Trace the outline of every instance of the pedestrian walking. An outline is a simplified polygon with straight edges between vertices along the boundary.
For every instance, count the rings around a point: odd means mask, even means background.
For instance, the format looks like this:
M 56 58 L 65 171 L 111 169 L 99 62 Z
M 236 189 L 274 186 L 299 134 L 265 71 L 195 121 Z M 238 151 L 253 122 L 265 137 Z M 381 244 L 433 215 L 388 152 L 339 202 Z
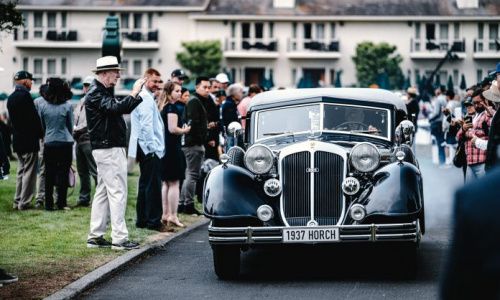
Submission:
M 124 69 L 119 66 L 117 58 L 113 56 L 106 56 L 96 60 L 96 68 L 92 70 L 98 77 L 92 82 L 86 95 L 85 104 L 88 130 L 93 156 L 97 165 L 98 181 L 92 205 L 90 224 L 90 231 L 87 242 L 89 248 L 110 247 L 115 250 L 128 250 L 138 248 L 139 244 L 129 240 L 128 232 L 125 220 L 125 214 L 127 198 L 127 159 L 125 147 L 127 146 L 126 135 L 126 125 L 122 114 L 130 114 L 143 100 L 138 96 L 145 81 L 144 79 L 140 79 L 135 82 L 131 94 L 121 100 L 116 99 L 107 90 L 114 87 L 120 77 L 120 71 Z M 107 225 L 109 218 L 111 222 L 111 233 L 112 243 L 108 242 L 103 236 L 107 230 Z
M 31 202 L 34 196 L 36 185 L 36 169 L 38 161 L 39 141 L 42 136 L 42 129 L 40 119 L 30 94 L 32 83 L 32 74 L 26 71 L 18 71 L 14 77 L 16 84 L 14 91 L 9 97 L 7 103 L 7 108 L 11 119 L 13 132 L 13 147 L 18 159 L 18 166 L 16 186 L 16 190 L 13 207 L 14 210 L 23 210 L 31 208 Z
M 97 185 L 97 167 L 94 159 L 92 155 L 92 149 L 90 143 L 90 138 L 88 133 L 87 122 L 85 107 L 85 95 L 84 95 L 73 112 L 75 126 L 73 130 L 73 135 L 76 145 L 75 150 L 77 169 L 80 180 L 80 185 L 79 198 L 76 206 L 89 207 L 91 202 L 91 176 L 94 180 L 95 185 Z M 86 94 L 90 85 L 95 78 L 92 76 L 86 76 L 83 82 L 83 93 Z

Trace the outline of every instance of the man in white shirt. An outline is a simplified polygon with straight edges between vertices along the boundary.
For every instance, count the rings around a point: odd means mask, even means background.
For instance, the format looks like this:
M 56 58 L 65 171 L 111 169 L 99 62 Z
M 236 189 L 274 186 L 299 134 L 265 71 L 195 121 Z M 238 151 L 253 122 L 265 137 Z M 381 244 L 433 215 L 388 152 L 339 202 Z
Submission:
M 154 94 L 159 87 L 161 79 L 161 75 L 156 69 L 150 68 L 145 71 L 144 76 L 146 81 L 139 95 L 144 101 L 131 113 L 131 132 L 128 156 L 137 158 L 140 166 L 140 174 L 138 187 L 137 204 L 136 208 L 137 214 L 136 226 L 140 228 L 146 228 L 166 233 L 167 229 L 161 222 L 162 213 L 161 190 L 161 181 L 160 160 L 163 156 L 165 152 L 164 129 L 164 125 L 154 99 Z

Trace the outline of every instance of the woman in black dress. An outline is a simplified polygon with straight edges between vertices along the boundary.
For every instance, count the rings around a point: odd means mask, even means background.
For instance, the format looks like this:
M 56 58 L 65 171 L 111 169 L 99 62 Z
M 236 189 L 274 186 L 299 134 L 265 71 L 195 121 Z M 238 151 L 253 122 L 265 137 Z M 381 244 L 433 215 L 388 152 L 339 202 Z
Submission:
M 162 203 L 163 209 L 162 222 L 168 225 L 172 224 L 179 227 L 184 227 L 177 217 L 177 210 L 179 199 L 179 186 L 180 180 L 184 179 L 185 173 L 185 161 L 183 153 L 181 149 L 181 136 L 189 132 L 191 127 L 182 124 L 178 109 L 174 103 L 180 99 L 181 95 L 181 84 L 170 81 L 164 85 L 163 92 L 158 103 L 158 107 L 165 126 L 165 146 L 166 152 L 164 156 L 161 160 L 162 184 Z

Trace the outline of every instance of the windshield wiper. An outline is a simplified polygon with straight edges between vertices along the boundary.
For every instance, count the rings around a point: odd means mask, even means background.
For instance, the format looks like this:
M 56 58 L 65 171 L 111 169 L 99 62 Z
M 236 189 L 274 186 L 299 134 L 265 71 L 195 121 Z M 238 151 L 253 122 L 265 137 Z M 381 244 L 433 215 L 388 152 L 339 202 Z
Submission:
M 284 132 L 268 132 L 263 134 L 263 136 L 272 136 L 286 134 L 293 135 L 294 133 L 290 131 L 286 131 Z

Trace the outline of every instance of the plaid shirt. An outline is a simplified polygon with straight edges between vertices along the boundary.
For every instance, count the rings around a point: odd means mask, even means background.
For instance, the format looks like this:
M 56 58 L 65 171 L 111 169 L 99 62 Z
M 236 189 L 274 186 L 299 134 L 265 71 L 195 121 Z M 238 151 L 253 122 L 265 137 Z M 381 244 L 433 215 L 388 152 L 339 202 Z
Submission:
M 491 125 L 491 117 L 487 115 L 487 111 L 483 111 L 479 116 L 475 116 L 473 120 L 473 127 L 464 133 L 461 128 L 457 134 L 457 140 L 460 141 L 465 137 L 465 148 L 467 159 L 467 165 L 473 165 L 485 162 L 486 158 L 486 151 L 478 149 L 472 145 L 471 141 L 474 135 L 481 139 L 487 140 L 489 135 L 484 132 L 489 132 L 489 128 Z M 488 124 L 488 128 L 483 128 L 483 122 L 486 122 Z

